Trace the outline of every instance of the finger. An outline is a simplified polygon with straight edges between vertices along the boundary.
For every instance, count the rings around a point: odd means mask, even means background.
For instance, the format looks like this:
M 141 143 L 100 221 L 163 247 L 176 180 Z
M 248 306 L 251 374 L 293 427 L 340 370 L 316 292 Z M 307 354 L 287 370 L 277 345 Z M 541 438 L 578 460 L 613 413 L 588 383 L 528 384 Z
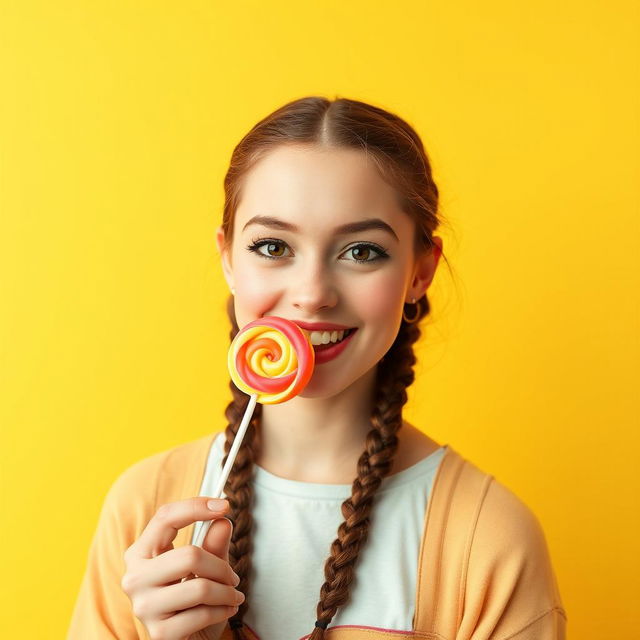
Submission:
M 213 625 L 224 622 L 238 611 L 238 607 L 218 606 L 198 605 L 198 606 L 185 610 L 157 623 L 156 628 L 161 631 L 157 637 L 176 638 L 187 638 L 199 631 Z
M 228 564 L 229 560 L 229 551 L 233 528 L 232 522 L 226 518 L 220 518 L 213 521 L 205 535 L 205 538 L 201 547 L 214 555 L 225 560 Z M 183 581 L 190 580 L 198 576 L 193 572 L 182 579 Z M 240 582 L 234 571 L 232 584 L 235 586 Z
M 192 545 L 185 545 L 153 558 L 148 564 L 147 573 L 149 585 L 165 585 L 181 579 L 189 574 L 195 575 L 229 585 L 235 585 L 234 574 L 228 562 L 202 548 Z
M 154 597 L 148 597 L 144 606 L 144 611 L 137 611 L 136 615 L 141 614 L 148 619 L 164 618 L 184 610 L 203 604 L 213 606 L 237 606 L 244 601 L 244 596 L 232 586 L 219 583 L 205 578 L 198 577 L 189 581 L 154 589 L 150 594 Z
M 229 552 L 233 529 L 233 524 L 228 518 L 222 517 L 212 522 L 203 542 L 203 549 L 228 563 L 229 561 Z
M 162 505 L 156 512 L 149 522 L 140 536 L 127 551 L 128 554 L 143 558 L 153 558 L 170 548 L 179 530 L 197 521 L 210 520 L 217 517 L 221 517 L 229 508 L 229 503 L 225 500 L 221 509 L 216 511 L 209 509 L 207 505 L 209 498 L 202 496 L 169 503 Z

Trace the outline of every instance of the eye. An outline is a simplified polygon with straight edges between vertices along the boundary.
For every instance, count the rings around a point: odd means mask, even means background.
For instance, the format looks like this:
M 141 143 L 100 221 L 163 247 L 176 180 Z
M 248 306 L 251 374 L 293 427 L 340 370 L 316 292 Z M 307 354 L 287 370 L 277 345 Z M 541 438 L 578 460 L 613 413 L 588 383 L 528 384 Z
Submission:
M 376 245 L 368 243 L 360 243 L 348 249 L 345 253 L 352 252 L 352 254 L 355 258 L 354 262 L 365 263 L 371 263 L 379 260 L 388 258 L 389 256 L 384 249 Z M 370 259 L 368 259 L 372 251 L 378 254 L 378 255 Z
M 259 241 L 252 241 L 252 243 L 245 248 L 267 259 L 278 259 L 283 257 L 283 252 L 287 245 L 283 241 L 272 239 L 266 239 Z M 265 246 L 268 253 L 265 253 L 260 249 Z
M 276 260 L 286 257 L 283 252 L 288 248 L 288 244 L 283 241 L 275 239 L 262 239 L 260 240 L 253 240 L 251 244 L 246 247 L 247 250 L 267 259 Z M 372 243 L 359 243 L 347 249 L 344 253 L 352 252 L 353 259 L 352 262 L 359 263 L 372 263 L 380 260 L 389 258 L 389 254 L 381 247 Z M 370 258 L 373 251 L 376 255 Z

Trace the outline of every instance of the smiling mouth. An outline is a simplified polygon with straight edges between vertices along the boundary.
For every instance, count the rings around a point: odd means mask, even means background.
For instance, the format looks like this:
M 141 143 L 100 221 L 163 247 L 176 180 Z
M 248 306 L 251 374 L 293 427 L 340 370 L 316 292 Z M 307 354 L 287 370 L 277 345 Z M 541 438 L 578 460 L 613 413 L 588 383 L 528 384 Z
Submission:
M 326 349 L 330 349 L 338 344 L 345 341 L 356 329 L 346 329 L 343 336 L 334 342 L 330 340 L 326 343 L 322 342 L 318 344 L 313 344 L 314 340 L 318 340 L 319 336 L 313 336 L 313 340 L 310 334 L 312 333 L 316 334 L 329 333 L 330 337 L 333 332 L 328 332 L 314 331 L 308 332 L 309 336 L 312 341 L 311 343 L 315 351 L 325 351 Z
M 343 331 L 311 331 L 305 330 L 315 351 L 322 351 L 330 348 L 342 342 L 355 332 L 357 328 L 351 328 Z

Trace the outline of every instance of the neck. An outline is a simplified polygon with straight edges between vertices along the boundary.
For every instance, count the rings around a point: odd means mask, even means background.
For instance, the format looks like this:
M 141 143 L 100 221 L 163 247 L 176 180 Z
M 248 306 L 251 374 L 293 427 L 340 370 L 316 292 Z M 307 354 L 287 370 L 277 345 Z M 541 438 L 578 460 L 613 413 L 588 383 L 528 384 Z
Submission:
M 255 464 L 276 475 L 294 480 L 332 484 L 349 484 L 357 474 L 357 461 L 364 450 L 366 434 L 371 430 L 370 418 L 372 406 L 372 397 L 377 367 L 373 367 L 370 371 L 339 394 L 326 398 L 307 398 L 298 396 L 284 403 L 273 405 L 263 405 L 259 431 L 259 454 Z

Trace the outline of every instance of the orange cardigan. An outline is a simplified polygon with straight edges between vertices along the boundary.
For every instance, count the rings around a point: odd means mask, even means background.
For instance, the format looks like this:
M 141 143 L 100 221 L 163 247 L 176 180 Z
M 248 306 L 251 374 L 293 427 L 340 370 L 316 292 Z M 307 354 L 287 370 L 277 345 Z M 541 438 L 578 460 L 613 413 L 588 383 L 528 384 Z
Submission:
M 413 629 L 389 630 L 359 625 L 329 626 L 325 633 L 326 640 L 405 640 L 409 638 L 429 640 L 564 640 L 567 616 L 562 604 L 544 533 L 535 515 L 515 494 L 448 446 L 436 473 L 427 507 L 420 552 Z M 199 495 L 209 449 L 217 432 L 141 460 L 124 471 L 114 482 L 106 496 L 89 552 L 87 564 L 66 640 L 150 640 L 146 629 L 133 613 L 130 599 L 121 588 L 120 582 L 125 570 L 123 553 L 139 536 L 160 505 Z M 179 530 L 173 547 L 190 544 L 194 524 Z M 233 640 L 228 625 L 221 640 Z M 260 640 L 249 628 L 250 637 Z

